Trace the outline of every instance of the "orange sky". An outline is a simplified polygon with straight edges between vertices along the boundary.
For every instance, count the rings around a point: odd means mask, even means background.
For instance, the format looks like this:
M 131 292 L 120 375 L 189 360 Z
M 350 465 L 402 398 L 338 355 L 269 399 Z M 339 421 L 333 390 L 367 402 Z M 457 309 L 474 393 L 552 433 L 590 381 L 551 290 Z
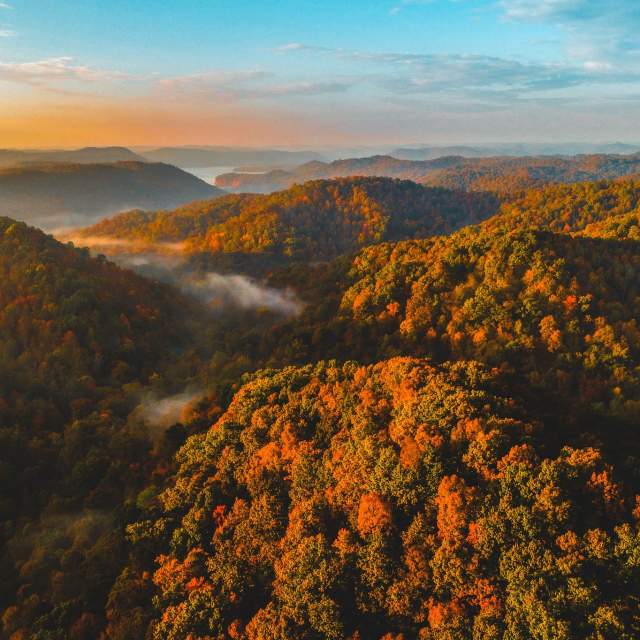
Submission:
M 13 106 L 0 107 L 0 147 L 65 147 L 89 145 L 109 145 L 230 144 L 250 146 L 268 144 L 294 144 L 306 139 L 316 143 L 337 138 L 329 128 L 308 122 L 305 118 L 281 111 L 254 111 L 226 105 L 218 108 L 153 104 L 147 101 L 121 103 L 81 102 L 65 101 L 61 103 Z

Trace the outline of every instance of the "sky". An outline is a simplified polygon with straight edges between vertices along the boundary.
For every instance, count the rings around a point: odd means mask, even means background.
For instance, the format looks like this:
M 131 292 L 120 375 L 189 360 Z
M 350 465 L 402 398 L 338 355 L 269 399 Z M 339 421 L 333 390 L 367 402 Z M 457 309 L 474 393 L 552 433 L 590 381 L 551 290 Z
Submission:
M 0 0 L 0 147 L 38 147 L 100 145 L 167 145 L 192 144 L 300 146 L 479 143 L 483 142 L 640 141 L 640 0 L 178 0 Z

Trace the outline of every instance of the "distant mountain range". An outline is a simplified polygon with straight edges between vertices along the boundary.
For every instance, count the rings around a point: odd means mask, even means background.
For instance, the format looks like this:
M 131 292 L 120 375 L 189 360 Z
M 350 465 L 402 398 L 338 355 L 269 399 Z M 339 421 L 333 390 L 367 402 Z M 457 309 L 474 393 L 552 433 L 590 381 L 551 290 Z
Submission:
M 640 154 L 626 155 L 611 155 L 602 154 L 565 157 L 542 156 L 534 157 L 497 157 L 467 158 L 460 156 L 447 156 L 429 160 L 404 160 L 388 156 L 376 156 L 339 160 L 329 163 L 316 161 L 307 163 L 290 170 L 277 170 L 259 174 L 235 172 L 220 175 L 216 179 L 216 185 L 228 191 L 239 192 L 265 193 L 286 188 L 294 184 L 313 179 L 353 176 L 381 176 L 409 179 L 428 185 L 467 190 L 506 191 L 533 187 L 551 183 L 570 183 L 589 180 L 608 179 L 631 175 L 640 172 Z
M 562 157 L 589 154 L 630 154 L 640 152 L 640 146 L 622 143 L 595 144 L 579 143 L 542 144 L 517 143 L 513 144 L 464 145 L 437 145 L 421 144 L 392 147 L 342 149 L 334 148 L 292 150 L 261 148 L 211 146 L 176 146 L 156 148 L 97 147 L 88 147 L 71 150 L 60 149 L 38 150 L 0 149 L 0 167 L 37 162 L 58 162 L 95 163 L 129 161 L 148 162 L 161 162 L 189 169 L 209 167 L 239 167 L 238 172 L 258 172 L 262 170 L 291 170 L 295 167 L 315 161 L 327 162 L 334 161 L 344 162 L 344 159 L 389 156 L 399 160 L 425 161 L 454 156 L 465 158 L 544 156 Z
M 516 144 L 477 145 L 454 145 L 450 146 L 416 145 L 396 148 L 390 151 L 389 155 L 400 159 L 415 160 L 428 160 L 451 155 L 473 158 L 497 156 L 537 156 L 541 155 L 566 156 L 585 154 L 628 154 L 640 152 L 640 144 L 634 145 L 619 143 L 596 144 L 582 143 L 546 144 L 518 143 Z
M 127 161 L 145 162 L 145 158 L 124 147 L 88 147 L 75 150 L 22 150 L 0 149 L 0 167 L 11 166 L 28 163 L 59 162 L 83 164 L 88 163 L 107 163 Z
M 229 191 L 264 193 L 287 188 L 296 183 L 314 179 L 325 179 L 352 176 L 372 176 L 395 177 L 416 180 L 433 170 L 459 165 L 464 159 L 457 157 L 450 157 L 427 161 L 418 161 L 402 160 L 389 156 L 378 155 L 368 157 L 337 160 L 330 162 L 313 161 L 289 170 L 276 170 L 257 174 L 234 172 L 220 175 L 216 179 L 216 185 Z
M 258 149 L 227 147 L 165 147 L 144 152 L 144 157 L 153 162 L 163 162 L 184 168 L 195 168 L 217 166 L 259 165 L 276 166 L 274 165 L 294 166 L 314 160 L 323 160 L 323 155 L 310 151 L 289 151 L 273 149 Z
M 214 197 L 223 194 L 221 190 L 176 167 L 159 163 L 125 162 L 90 164 L 55 162 L 36 164 L 29 164 L 0 169 L 0 215 L 4 215 L 51 229 L 56 227 L 89 223 L 99 218 L 132 208 L 145 208 L 149 209 L 170 208 L 198 199 Z

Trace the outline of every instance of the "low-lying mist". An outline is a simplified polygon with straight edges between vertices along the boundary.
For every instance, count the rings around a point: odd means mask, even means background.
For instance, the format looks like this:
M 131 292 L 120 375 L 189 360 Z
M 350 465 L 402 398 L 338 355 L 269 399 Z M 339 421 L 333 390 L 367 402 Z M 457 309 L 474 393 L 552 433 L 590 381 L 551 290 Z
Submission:
M 130 418 L 143 420 L 152 442 L 157 442 L 169 428 L 177 423 L 185 423 L 189 421 L 188 412 L 191 406 L 204 397 L 205 393 L 202 389 L 187 388 L 183 391 L 172 395 L 164 396 L 156 391 L 150 391 L 142 396 L 138 405 L 133 411 Z
M 149 244 L 127 239 L 104 237 L 87 237 L 77 236 L 70 233 L 63 233 L 58 236 L 63 241 L 72 242 L 75 246 L 88 248 L 95 254 L 104 253 L 114 262 L 125 268 L 131 269 L 147 277 L 169 283 L 198 298 L 217 312 L 236 309 L 247 310 L 267 310 L 285 317 L 294 317 L 301 313 L 304 305 L 292 289 L 280 289 L 269 286 L 252 277 L 238 273 L 224 273 L 190 267 L 185 251 L 185 243 L 159 242 L 153 245 L 154 251 L 149 251 Z
M 265 286 L 244 275 L 238 274 L 225 274 L 210 272 L 202 276 L 198 276 L 190 282 L 189 287 L 197 295 L 207 302 L 215 307 L 223 308 L 230 305 L 244 309 L 267 309 L 285 316 L 296 316 L 302 311 L 303 305 L 292 290 L 288 289 L 283 290 Z

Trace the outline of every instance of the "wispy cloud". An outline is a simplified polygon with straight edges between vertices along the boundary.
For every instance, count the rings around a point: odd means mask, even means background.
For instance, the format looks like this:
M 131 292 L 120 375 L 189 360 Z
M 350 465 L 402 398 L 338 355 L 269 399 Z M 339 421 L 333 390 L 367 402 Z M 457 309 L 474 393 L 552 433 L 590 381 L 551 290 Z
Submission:
M 279 53 L 296 52 L 320 52 L 331 51 L 330 48 L 312 45 L 296 42 L 290 42 L 292 43 L 287 43 L 280 46 L 276 47 L 275 51 Z
M 162 79 L 156 84 L 165 95 L 180 97 L 186 94 L 197 97 L 229 101 L 252 100 L 299 96 L 315 96 L 347 91 L 353 85 L 353 81 L 346 80 L 290 81 L 279 81 L 273 73 L 257 70 L 248 70 L 244 71 L 214 71 Z M 303 49 L 291 49 L 287 51 L 299 51 Z
M 636 0 L 500 0 L 499 4 L 506 20 L 547 23 L 565 30 L 568 38 L 568 52 L 572 57 L 584 59 L 590 57 L 613 59 L 620 65 L 625 64 L 630 56 L 635 64 L 640 54 L 640 42 L 637 35 L 640 28 L 640 2 Z
M 350 51 L 302 45 L 286 50 L 290 53 L 315 51 L 319 54 L 334 56 L 345 64 L 358 65 L 363 69 L 359 83 L 374 85 L 392 95 L 423 95 L 433 101 L 439 101 L 455 98 L 474 98 L 486 100 L 541 98 L 542 94 L 580 87 L 584 88 L 602 85 L 640 83 L 640 71 L 621 69 L 606 61 L 590 60 L 582 62 L 548 62 L 526 61 L 483 55 L 425 54 L 387 52 Z
M 271 73 L 261 70 L 245 70 L 235 71 L 216 70 L 204 72 L 171 77 L 160 79 L 156 85 L 167 94 L 199 94 L 205 96 L 216 95 L 220 97 L 231 96 L 237 88 L 256 81 L 264 80 L 272 76 Z
M 15 32 L 11 30 L 6 28 L 0 27 L 0 38 L 3 37 L 11 37 L 15 36 Z
M 432 4 L 435 0 L 402 0 L 392 7 L 389 12 L 392 15 L 396 15 L 402 11 L 402 9 L 410 6 L 421 5 L 425 5 Z
M 45 87 L 51 84 L 74 81 L 85 83 L 125 79 L 131 76 L 118 72 L 101 70 L 84 65 L 75 64 L 72 57 L 61 56 L 63 57 L 49 58 L 37 61 L 12 63 L 0 62 L 0 80 Z

